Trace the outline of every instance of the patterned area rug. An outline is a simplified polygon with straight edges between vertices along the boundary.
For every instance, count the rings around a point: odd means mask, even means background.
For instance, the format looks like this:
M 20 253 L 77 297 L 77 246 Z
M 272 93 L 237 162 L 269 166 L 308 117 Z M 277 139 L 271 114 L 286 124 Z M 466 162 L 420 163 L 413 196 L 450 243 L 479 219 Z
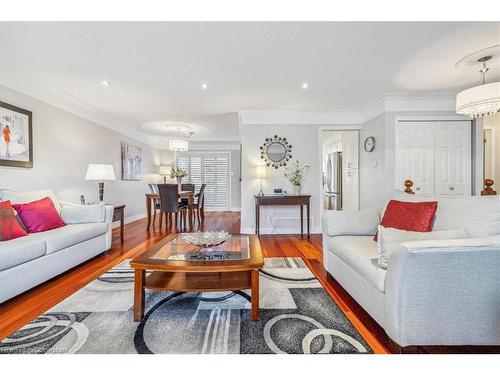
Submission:
M 133 322 L 133 271 L 126 261 L 115 267 L 9 337 L 0 342 L 0 353 L 341 353 L 370 353 L 371 349 L 315 278 L 300 258 L 267 258 L 260 279 L 260 321 L 252 322 L 250 314 L 250 291 L 199 293 L 146 292 L 146 315 L 140 323 Z

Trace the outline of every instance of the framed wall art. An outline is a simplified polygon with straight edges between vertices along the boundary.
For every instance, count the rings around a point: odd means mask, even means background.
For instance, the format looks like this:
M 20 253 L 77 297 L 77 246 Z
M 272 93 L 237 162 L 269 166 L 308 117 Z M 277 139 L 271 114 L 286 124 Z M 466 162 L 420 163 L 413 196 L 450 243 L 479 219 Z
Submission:
M 32 112 L 0 101 L 0 166 L 18 167 L 25 168 L 33 168 L 33 146 L 32 123 Z
M 142 155 L 142 149 L 137 146 L 131 145 L 125 142 L 121 142 L 121 153 L 122 175 L 122 180 L 141 180 L 142 176 L 142 168 L 143 164 Z

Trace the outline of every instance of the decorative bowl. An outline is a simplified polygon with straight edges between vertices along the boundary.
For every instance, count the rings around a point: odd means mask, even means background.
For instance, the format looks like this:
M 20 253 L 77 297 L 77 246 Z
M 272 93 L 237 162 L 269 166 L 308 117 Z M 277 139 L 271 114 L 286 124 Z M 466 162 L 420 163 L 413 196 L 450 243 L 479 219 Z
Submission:
M 232 235 L 228 233 L 223 231 L 218 232 L 210 231 L 208 232 L 200 232 L 184 234 L 183 237 L 184 240 L 192 244 L 197 246 L 208 247 L 215 246 L 223 243 L 228 240 Z

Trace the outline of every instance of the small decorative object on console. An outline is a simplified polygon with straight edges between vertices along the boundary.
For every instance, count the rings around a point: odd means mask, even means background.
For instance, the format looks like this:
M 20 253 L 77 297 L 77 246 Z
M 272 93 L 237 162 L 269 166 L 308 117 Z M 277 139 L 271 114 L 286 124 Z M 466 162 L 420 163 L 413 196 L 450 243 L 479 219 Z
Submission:
M 190 243 L 194 245 L 205 247 L 215 246 L 223 243 L 228 240 L 232 235 L 226 232 L 222 231 L 220 232 L 201 232 L 191 233 L 183 235 L 183 239 Z
M 301 194 L 301 190 L 302 184 L 305 180 L 309 169 L 309 165 L 301 165 L 297 159 L 290 167 L 285 167 L 285 171 L 284 175 L 292 184 L 294 188 L 294 192 L 297 196 Z

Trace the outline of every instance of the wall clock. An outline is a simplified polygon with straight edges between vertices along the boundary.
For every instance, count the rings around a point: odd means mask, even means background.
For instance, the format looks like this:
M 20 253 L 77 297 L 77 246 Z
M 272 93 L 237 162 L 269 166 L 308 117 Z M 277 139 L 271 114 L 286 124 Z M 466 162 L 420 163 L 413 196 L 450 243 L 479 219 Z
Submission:
M 375 148 L 375 138 L 372 136 L 368 137 L 367 137 L 364 142 L 364 150 L 367 152 L 372 152 Z

